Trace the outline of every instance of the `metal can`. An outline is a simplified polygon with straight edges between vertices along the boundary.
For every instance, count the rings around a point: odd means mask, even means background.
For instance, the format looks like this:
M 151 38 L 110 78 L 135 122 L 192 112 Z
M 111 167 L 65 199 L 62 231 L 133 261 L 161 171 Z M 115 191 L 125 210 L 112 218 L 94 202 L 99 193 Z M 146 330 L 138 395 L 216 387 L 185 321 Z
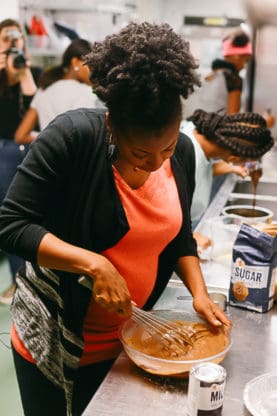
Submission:
M 215 303 L 224 311 L 226 310 L 227 302 L 227 296 L 225 294 L 217 292 L 212 292 L 208 294 L 210 295 L 209 296 L 213 301 Z
M 222 412 L 226 379 L 226 370 L 221 366 L 217 364 L 208 362 L 197 365 L 191 368 L 189 378 L 187 416 L 220 416 Z

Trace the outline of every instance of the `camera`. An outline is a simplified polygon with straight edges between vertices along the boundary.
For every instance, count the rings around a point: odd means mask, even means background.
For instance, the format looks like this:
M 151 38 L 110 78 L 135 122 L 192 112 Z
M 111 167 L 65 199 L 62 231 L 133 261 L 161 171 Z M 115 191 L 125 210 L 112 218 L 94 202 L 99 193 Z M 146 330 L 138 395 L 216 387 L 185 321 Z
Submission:
M 11 46 L 6 52 L 7 55 L 12 55 L 13 59 L 13 64 L 14 68 L 18 69 L 25 68 L 27 65 L 27 59 L 25 55 L 23 50 L 16 47 L 15 44 L 16 40 L 21 38 L 22 34 L 17 30 L 9 30 L 6 32 L 6 36 L 11 40 Z

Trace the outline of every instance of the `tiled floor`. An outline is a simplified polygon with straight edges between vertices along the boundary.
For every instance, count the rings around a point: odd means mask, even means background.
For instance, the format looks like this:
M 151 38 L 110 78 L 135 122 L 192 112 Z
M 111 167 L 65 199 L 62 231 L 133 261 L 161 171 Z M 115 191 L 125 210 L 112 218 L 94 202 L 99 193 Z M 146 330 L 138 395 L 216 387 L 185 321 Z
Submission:
M 9 306 L 0 304 L 0 416 L 23 416 L 23 412 L 20 398 L 14 369 L 10 347 L 10 339 L 9 334 L 11 322 L 11 318 Z M 0 292 L 7 288 L 11 282 L 11 278 L 7 262 L 3 255 L 0 252 Z

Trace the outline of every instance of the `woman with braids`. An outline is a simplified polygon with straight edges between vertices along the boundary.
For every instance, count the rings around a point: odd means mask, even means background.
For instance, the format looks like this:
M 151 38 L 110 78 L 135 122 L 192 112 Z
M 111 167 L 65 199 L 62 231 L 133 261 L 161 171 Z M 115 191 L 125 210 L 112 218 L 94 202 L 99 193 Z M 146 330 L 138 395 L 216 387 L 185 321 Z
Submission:
M 196 245 L 192 235 L 190 221 L 190 207 L 194 186 L 194 160 L 192 142 L 178 131 L 182 117 L 180 96 L 186 98 L 199 82 L 195 73 L 196 65 L 186 41 L 178 35 L 167 24 L 131 23 L 117 34 L 108 36 L 101 42 L 96 42 L 86 59 L 94 91 L 108 110 L 76 109 L 59 116 L 44 129 L 33 143 L 11 186 L 0 212 L 0 247 L 26 258 L 26 267 L 19 275 L 12 309 L 13 321 L 11 333 L 15 365 L 25 414 L 29 416 L 58 415 L 80 415 L 121 350 L 118 334 L 119 325 L 131 314 L 131 300 L 144 309 L 150 309 L 162 292 L 175 269 L 193 296 L 194 308 L 216 327 L 231 324 L 222 310 L 209 298 L 199 264 Z M 80 283 L 84 276 L 92 283 L 92 291 Z
M 246 162 L 259 160 L 273 145 L 274 141 L 263 117 L 258 114 L 250 112 L 221 116 L 216 113 L 209 113 L 202 110 L 196 110 L 187 120 L 182 122 L 180 130 L 190 138 L 194 146 L 195 160 L 195 187 L 191 209 L 192 228 L 194 229 L 209 204 L 213 177 L 224 174 L 235 173 L 243 177 L 247 176 L 248 171 L 245 165 Z M 199 249 L 207 248 L 210 243 L 209 239 L 195 232 L 194 236 L 197 242 Z

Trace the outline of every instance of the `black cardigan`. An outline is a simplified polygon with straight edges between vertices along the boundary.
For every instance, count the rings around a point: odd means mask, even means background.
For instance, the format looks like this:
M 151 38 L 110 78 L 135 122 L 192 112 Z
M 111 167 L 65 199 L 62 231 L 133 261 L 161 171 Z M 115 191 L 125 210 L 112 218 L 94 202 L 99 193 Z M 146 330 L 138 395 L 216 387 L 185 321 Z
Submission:
M 7 196 L 0 210 L 0 248 L 35 263 L 39 244 L 45 233 L 50 232 L 69 243 L 98 252 L 113 246 L 128 230 L 128 223 L 114 183 L 111 160 L 106 139 L 107 135 L 104 110 L 79 109 L 68 112 L 64 115 L 58 116 L 40 135 L 32 145 L 11 186 Z M 194 150 L 190 140 L 180 132 L 179 140 L 171 162 L 180 197 L 184 219 L 181 231 L 161 256 L 162 269 L 159 274 L 165 275 L 157 293 L 148 304 L 151 306 L 167 282 L 178 257 L 189 255 L 197 256 L 195 242 L 192 237 L 189 212 L 194 188 L 194 177 L 195 163 Z
M 45 279 L 59 297 L 59 302 L 48 298 L 29 278 L 28 285 L 36 294 L 54 318 L 58 315 L 64 326 L 82 340 L 82 331 L 83 321 L 91 296 L 90 291 L 79 284 L 77 275 L 55 270 L 60 279 L 58 284 L 42 275 L 36 261 L 38 247 L 43 236 L 49 231 L 67 242 L 99 253 L 112 246 L 123 237 L 129 228 L 128 223 L 115 186 L 109 146 L 106 139 L 107 135 L 104 110 L 79 109 L 68 112 L 58 117 L 43 131 L 32 145 L 24 161 L 18 171 L 0 210 L 0 248 L 24 258 L 31 263 L 40 279 Z M 160 256 L 156 285 L 144 308 L 151 308 L 167 284 L 179 256 L 197 256 L 196 244 L 192 236 L 190 220 L 190 207 L 194 186 L 195 157 L 192 142 L 181 132 L 175 151 L 170 160 L 178 189 L 183 215 L 183 221 L 181 230 L 174 240 L 169 244 Z M 17 303 L 16 296 L 12 311 L 16 315 Z M 81 347 L 75 354 L 80 357 L 82 353 Z
M 128 223 L 114 183 L 111 160 L 106 139 L 107 134 L 103 110 L 78 109 L 59 116 L 45 129 L 31 146 L 28 154 L 18 171 L 0 211 L 0 248 L 8 252 L 13 253 L 32 262 L 36 262 L 37 249 L 44 234 L 50 232 L 70 243 L 98 252 L 113 246 L 128 230 Z M 197 255 L 195 244 L 191 234 L 190 217 L 189 211 L 194 187 L 194 177 L 195 163 L 194 150 L 190 140 L 181 133 L 171 162 L 180 197 L 184 218 L 182 230 L 174 241 L 175 259 L 184 255 Z

